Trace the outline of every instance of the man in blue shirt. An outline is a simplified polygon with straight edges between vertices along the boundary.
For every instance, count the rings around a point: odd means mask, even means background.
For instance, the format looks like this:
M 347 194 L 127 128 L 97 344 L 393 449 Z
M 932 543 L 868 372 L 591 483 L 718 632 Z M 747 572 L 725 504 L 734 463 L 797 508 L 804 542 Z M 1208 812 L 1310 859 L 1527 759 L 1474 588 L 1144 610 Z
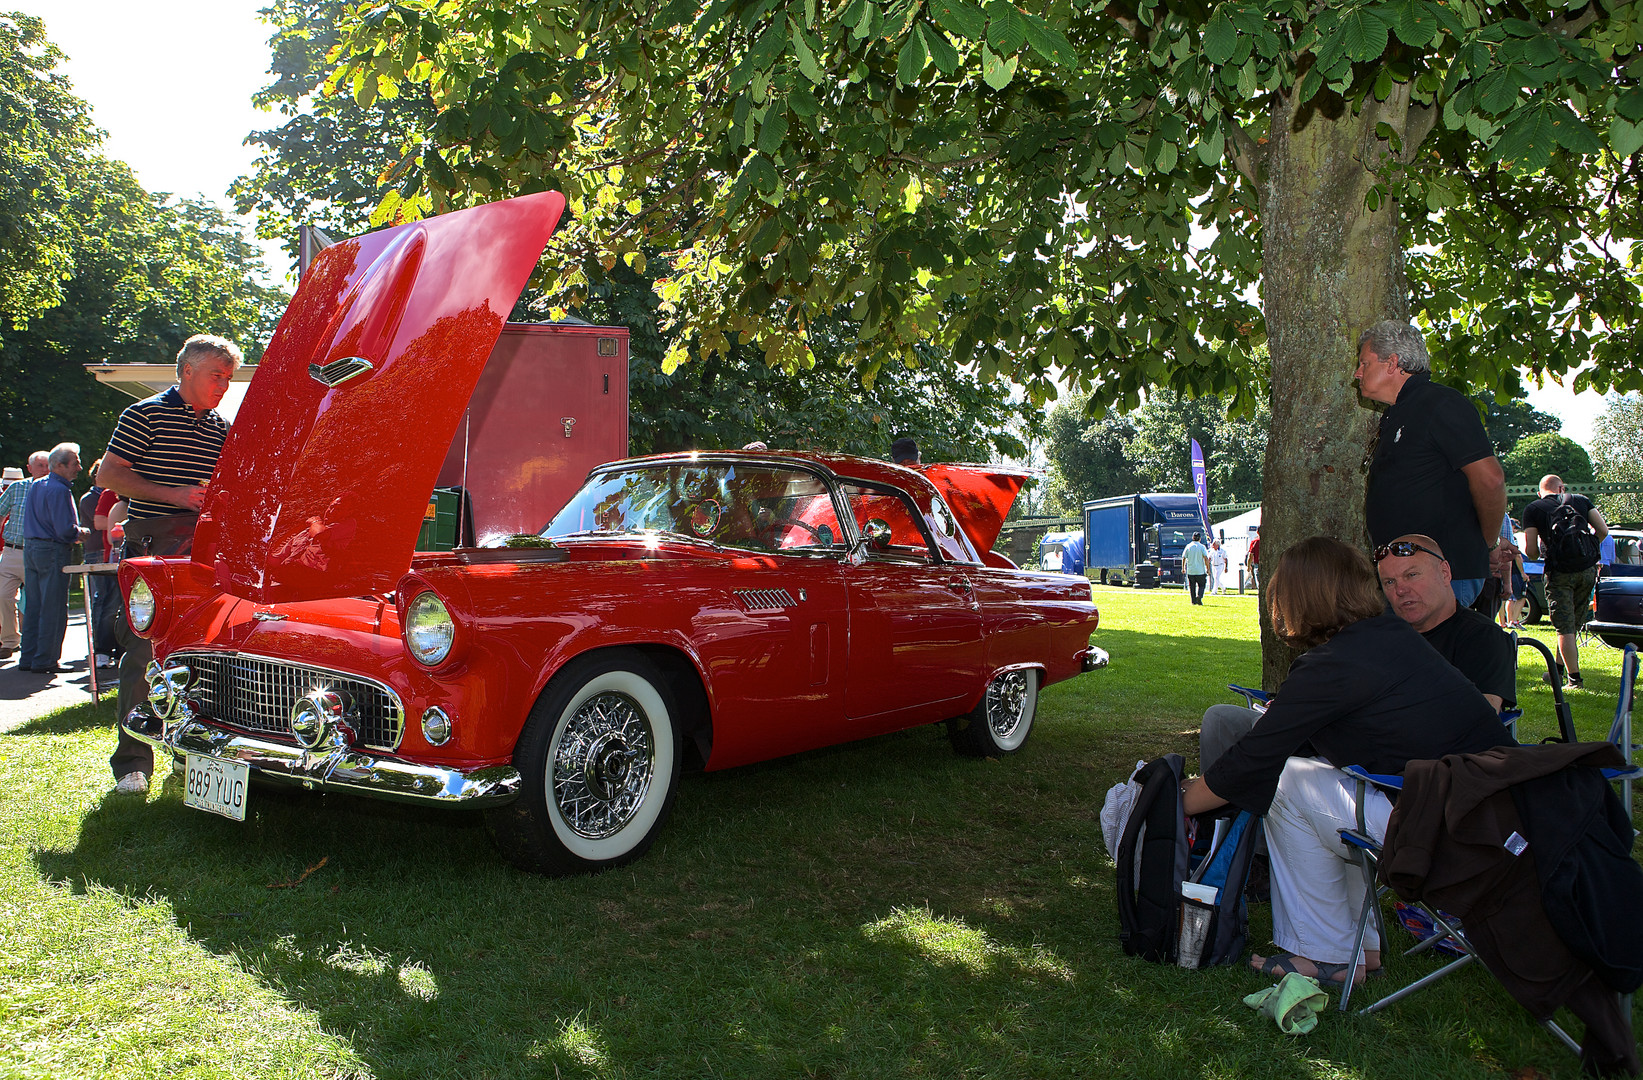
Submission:
M 78 444 L 62 442 L 48 456 L 49 475 L 30 486 L 25 504 L 25 608 L 21 638 L 19 668 L 41 673 L 60 672 L 59 662 L 67 624 L 69 581 L 62 569 L 74 562 L 74 546 L 87 532 L 78 525 L 71 485 L 81 470 Z
M 9 659 L 20 647 L 20 634 L 17 601 L 24 584 L 24 526 L 25 498 L 32 482 L 49 472 L 47 451 L 37 451 L 30 455 L 28 462 L 30 477 L 24 478 L 21 471 L 14 467 L 5 469 L 5 488 L 0 493 L 0 519 L 4 520 L 3 536 L 4 546 L 0 551 L 0 660 Z
M 1183 550 L 1183 571 L 1187 579 L 1191 604 L 1202 605 L 1210 566 L 1209 550 L 1202 544 L 1202 532 L 1193 532 L 1191 541 Z

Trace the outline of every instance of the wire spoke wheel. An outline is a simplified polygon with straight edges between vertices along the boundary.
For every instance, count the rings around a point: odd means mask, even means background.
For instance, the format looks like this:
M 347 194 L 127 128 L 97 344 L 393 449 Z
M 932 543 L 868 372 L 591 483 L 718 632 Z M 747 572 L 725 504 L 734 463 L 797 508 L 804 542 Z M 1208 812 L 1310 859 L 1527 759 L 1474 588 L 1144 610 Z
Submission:
M 1008 744 L 1022 724 L 1029 720 L 1028 705 L 1029 673 L 1024 671 L 1010 671 L 994 680 L 988 687 L 986 697 L 986 713 L 988 726 L 995 740 L 1001 744 Z
M 617 692 L 604 692 L 584 701 L 569 719 L 558 741 L 552 768 L 552 797 L 566 825 L 578 835 L 594 841 L 609 838 L 630 822 L 642 804 L 655 776 L 655 744 L 648 717 L 632 698 Z

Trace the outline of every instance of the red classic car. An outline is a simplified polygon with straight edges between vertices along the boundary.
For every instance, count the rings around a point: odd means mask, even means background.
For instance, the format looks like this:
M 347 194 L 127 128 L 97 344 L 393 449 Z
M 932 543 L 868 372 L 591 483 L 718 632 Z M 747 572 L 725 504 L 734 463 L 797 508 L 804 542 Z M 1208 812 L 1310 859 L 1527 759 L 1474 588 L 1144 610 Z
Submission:
M 992 755 L 1019 749 L 1031 731 L 1039 688 L 1107 663 L 1088 640 L 1099 619 L 1087 581 L 1017 569 L 988 549 L 1023 477 L 995 467 L 936 465 L 915 469 L 838 455 L 753 451 L 682 453 L 601 465 L 544 529 L 543 514 L 449 552 L 413 552 L 424 509 L 490 351 L 564 204 L 553 193 L 500 202 L 348 241 L 323 253 L 302 282 L 268 349 L 230 434 L 188 559 L 130 559 L 120 571 L 132 627 L 154 642 L 148 701 L 123 720 L 128 730 L 185 762 L 187 804 L 243 820 L 252 779 L 484 810 L 501 851 L 521 868 L 562 874 L 619 865 L 644 853 L 669 814 L 681 769 L 723 769 L 927 723 L 945 722 L 959 752 Z M 512 488 L 465 492 L 472 504 L 531 511 Z

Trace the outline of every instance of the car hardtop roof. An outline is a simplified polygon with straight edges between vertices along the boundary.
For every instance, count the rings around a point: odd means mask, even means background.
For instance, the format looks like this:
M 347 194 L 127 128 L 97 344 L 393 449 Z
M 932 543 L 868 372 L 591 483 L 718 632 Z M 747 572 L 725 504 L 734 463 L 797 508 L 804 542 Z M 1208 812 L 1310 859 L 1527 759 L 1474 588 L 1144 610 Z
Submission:
M 678 451 L 617 460 L 600 467 L 600 471 L 638 465 L 687 463 L 698 460 L 746 461 L 781 465 L 804 464 L 818 469 L 837 479 L 856 479 L 898 487 L 913 493 L 936 494 L 933 485 L 917 471 L 878 459 L 828 452 L 791 450 L 737 450 Z

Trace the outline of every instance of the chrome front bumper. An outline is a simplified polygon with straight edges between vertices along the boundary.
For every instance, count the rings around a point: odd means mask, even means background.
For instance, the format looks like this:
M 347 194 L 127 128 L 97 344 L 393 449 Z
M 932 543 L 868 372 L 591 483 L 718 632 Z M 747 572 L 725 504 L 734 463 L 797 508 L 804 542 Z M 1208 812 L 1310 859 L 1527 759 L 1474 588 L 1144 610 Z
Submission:
M 1091 646 L 1080 655 L 1080 672 L 1087 672 L 1107 667 L 1111 661 L 1109 655 L 1105 650 Z
M 311 750 L 222 730 L 181 708 L 169 726 L 145 705 L 138 705 L 121 725 L 127 733 L 161 751 L 202 754 L 246 764 L 254 773 L 269 780 L 314 789 L 347 792 L 381 799 L 466 808 L 492 807 L 509 802 L 519 795 L 520 775 L 511 765 L 489 766 L 467 772 L 417 764 L 366 754 L 334 743 Z

